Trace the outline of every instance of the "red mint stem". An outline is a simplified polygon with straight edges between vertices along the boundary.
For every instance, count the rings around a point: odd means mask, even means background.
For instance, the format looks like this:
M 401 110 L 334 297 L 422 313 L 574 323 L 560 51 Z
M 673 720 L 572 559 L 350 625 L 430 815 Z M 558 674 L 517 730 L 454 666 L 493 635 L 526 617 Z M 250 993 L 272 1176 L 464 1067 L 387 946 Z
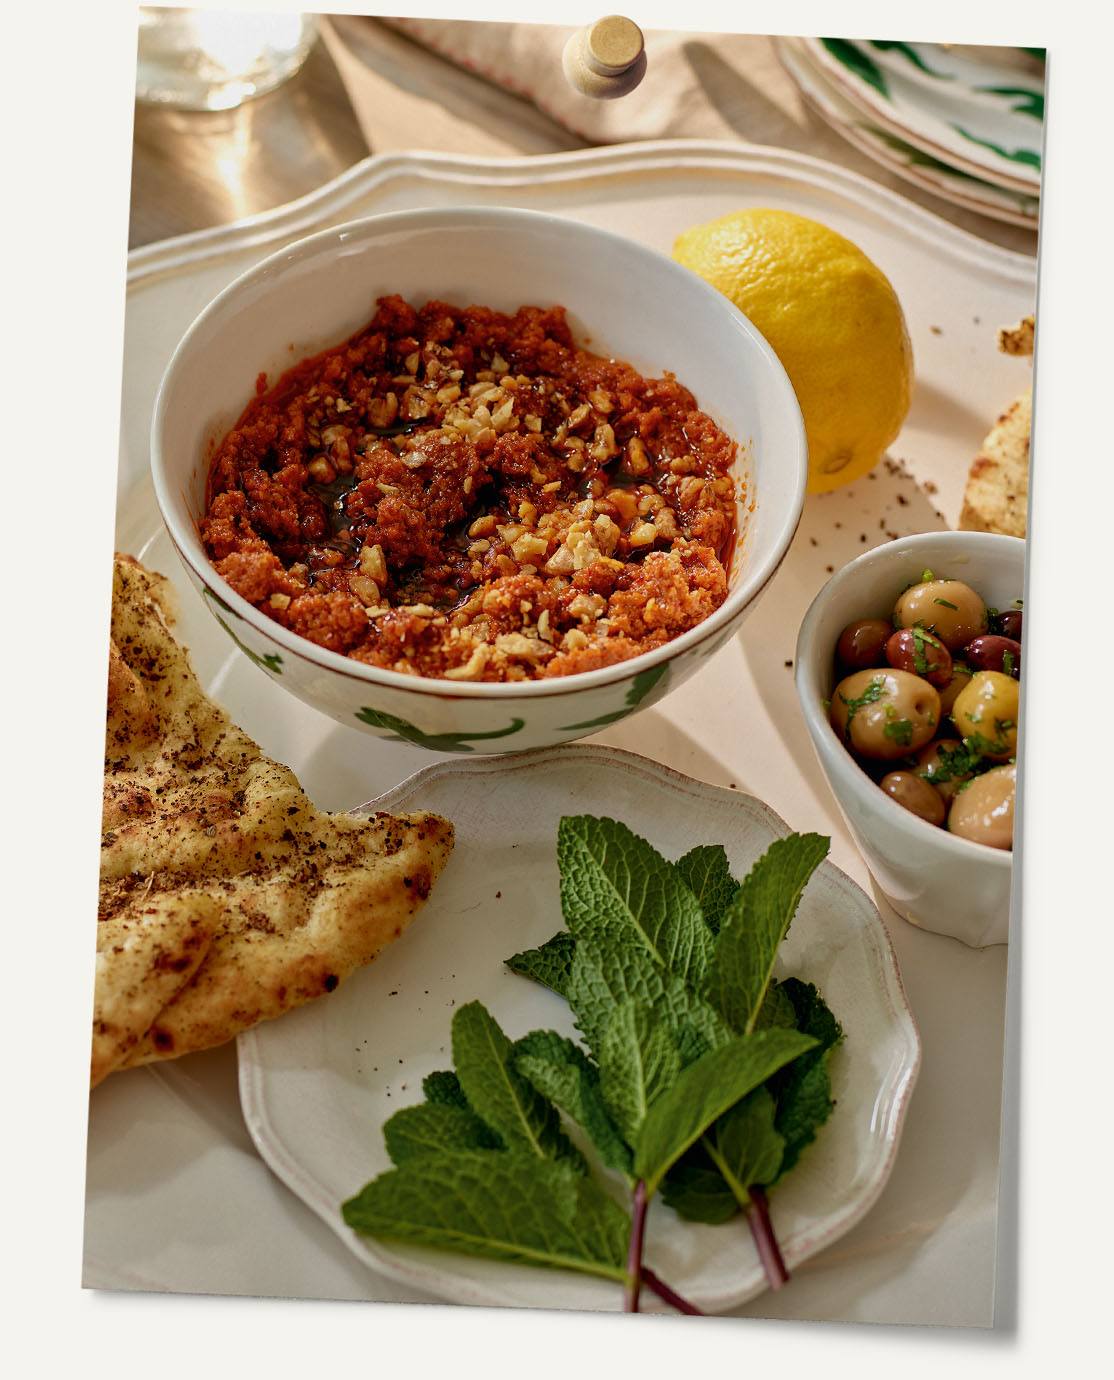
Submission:
M 629 1241 L 627 1268 L 627 1281 L 624 1305 L 624 1312 L 638 1312 L 642 1275 L 642 1259 L 647 1201 L 646 1187 L 644 1180 L 638 1180 L 634 1192 L 631 1231 Z
M 658 1277 L 650 1267 L 643 1265 L 642 1270 L 642 1280 L 649 1289 L 664 1301 L 683 1314 L 694 1315 L 704 1315 L 704 1311 L 689 1302 Z
M 770 1218 L 765 1192 L 760 1187 L 752 1187 L 749 1191 L 750 1203 L 746 1210 L 746 1215 L 770 1288 L 777 1291 L 789 1281 L 790 1276 L 782 1256 Z

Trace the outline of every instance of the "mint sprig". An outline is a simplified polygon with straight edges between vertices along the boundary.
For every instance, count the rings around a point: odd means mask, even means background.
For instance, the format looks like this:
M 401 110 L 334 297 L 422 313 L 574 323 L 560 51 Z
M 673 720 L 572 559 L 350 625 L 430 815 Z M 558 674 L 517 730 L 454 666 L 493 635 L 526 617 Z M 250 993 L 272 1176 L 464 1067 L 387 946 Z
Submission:
M 618 821 L 578 815 L 561 821 L 558 842 L 562 906 L 569 929 L 507 961 L 510 967 L 566 997 L 584 1043 L 541 1029 L 513 1042 L 478 1001 L 459 1008 L 451 1024 L 454 1067 L 423 1079 L 424 1103 L 398 1111 L 383 1128 L 393 1165 L 342 1206 L 346 1222 L 361 1232 L 518 1263 L 575 1270 L 624 1283 L 625 1308 L 636 1312 L 643 1284 L 684 1313 L 697 1311 L 644 1264 L 648 1205 L 658 1191 L 686 1218 L 720 1222 L 745 1211 L 772 1283 L 786 1279 L 763 1192 L 789 1171 L 831 1109 L 826 1057 L 841 1033 L 815 988 L 794 979 L 774 982 L 774 963 L 807 881 L 827 852 L 828 842 L 814 835 L 791 836 L 772 845 L 739 886 L 719 845 L 694 848 L 674 865 Z M 620 1207 L 578 1146 L 628 1187 L 630 1211 Z
M 828 840 L 816 835 L 795 835 L 773 843 L 740 886 L 731 876 L 725 850 L 716 844 L 693 849 L 672 866 L 699 904 L 712 911 L 714 942 L 700 978 L 685 980 L 659 962 L 633 934 L 644 927 L 638 914 L 624 942 L 624 932 L 557 935 L 540 949 L 507 960 L 512 970 L 545 982 L 538 956 L 560 954 L 566 972 L 560 984 L 595 1060 L 603 1067 L 616 1056 L 614 1045 L 602 1049 L 606 1025 L 629 998 L 641 1002 L 669 1033 L 680 1055 L 682 1068 L 737 1037 L 768 1029 L 799 1030 L 815 1039 L 817 1045 L 791 1062 L 779 1088 L 784 1105 L 775 1101 L 773 1079 L 765 1101 L 749 1097 L 681 1154 L 661 1185 L 666 1202 L 691 1220 L 725 1222 L 741 1210 L 746 1216 L 773 1288 L 788 1279 L 772 1229 L 763 1189 L 787 1173 L 832 1110 L 826 1059 L 840 1032 L 832 1017 L 833 1038 L 808 1027 L 808 1002 L 793 1000 L 801 988 L 831 1017 L 814 987 L 773 981 L 775 960 L 808 879 L 828 852 Z M 613 821 L 599 820 L 593 833 L 602 856 Z M 790 1133 L 752 1120 L 763 1105 L 771 1109 L 764 1122 L 780 1118 Z M 626 1105 L 624 1130 L 632 1147 L 636 1144 Z

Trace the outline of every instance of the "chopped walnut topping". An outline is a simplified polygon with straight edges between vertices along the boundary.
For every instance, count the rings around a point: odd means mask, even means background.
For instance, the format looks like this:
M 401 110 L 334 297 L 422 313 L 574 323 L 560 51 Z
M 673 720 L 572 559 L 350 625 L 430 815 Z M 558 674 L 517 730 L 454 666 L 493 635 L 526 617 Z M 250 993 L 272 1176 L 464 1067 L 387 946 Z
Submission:
M 399 413 L 399 404 L 397 396 L 392 390 L 383 397 L 374 398 L 369 404 L 368 409 L 369 422 L 373 427 L 385 428 L 393 424 Z

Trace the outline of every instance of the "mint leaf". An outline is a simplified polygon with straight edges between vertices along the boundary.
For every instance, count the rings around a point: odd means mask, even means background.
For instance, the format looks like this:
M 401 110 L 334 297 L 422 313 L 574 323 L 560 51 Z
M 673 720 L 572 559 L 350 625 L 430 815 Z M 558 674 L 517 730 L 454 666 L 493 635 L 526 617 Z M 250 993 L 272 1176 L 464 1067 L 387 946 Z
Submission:
M 448 1070 L 433 1071 L 423 1079 L 422 1086 L 423 1092 L 428 1102 L 436 1105 L 453 1106 L 468 1109 L 468 1103 L 455 1072 Z
M 369 1235 L 457 1251 L 486 1258 L 545 1267 L 571 1269 L 624 1282 L 629 1219 L 593 1180 L 579 1177 L 568 1165 L 516 1152 L 497 1154 L 465 1151 L 413 1159 L 373 1180 L 341 1207 L 347 1225 Z
M 721 1173 L 715 1166 L 699 1142 L 675 1164 L 664 1179 L 661 1189 L 662 1200 L 684 1219 L 717 1226 L 728 1221 L 738 1213 L 740 1206 Z
M 562 907 L 568 929 L 578 938 L 606 935 L 619 942 L 641 945 L 663 968 L 697 985 L 710 959 L 713 941 L 698 903 L 676 869 L 649 844 L 616 820 L 586 816 L 563 817 L 557 830 Z
M 775 1103 L 766 1086 L 761 1086 L 730 1109 L 670 1171 L 662 1186 L 662 1199 L 685 1219 L 715 1224 L 726 1221 L 752 1202 L 751 1187 L 773 1182 L 779 1174 L 785 1143 L 774 1127 Z
M 604 1029 L 597 1056 L 600 1069 L 600 1088 L 608 1108 L 627 1139 L 633 1143 L 653 1101 L 673 1084 L 681 1070 L 681 1057 L 666 1025 L 658 1020 L 651 1009 L 629 998 L 613 1009 Z
M 802 1152 L 812 1141 L 833 1110 L 828 1063 L 829 1054 L 842 1039 L 842 1029 L 815 986 L 795 979 L 789 979 L 781 985 L 794 1005 L 798 1029 L 816 1039 L 817 1045 L 780 1072 L 770 1083 L 777 1102 L 776 1128 L 785 1141 L 784 1155 L 777 1177 L 782 1177 L 795 1166 Z M 757 1182 L 773 1183 L 773 1178 Z
M 581 1160 L 578 1153 L 561 1130 L 557 1112 L 513 1066 L 513 1046 L 496 1021 L 478 1001 L 457 1009 L 452 1022 L 452 1047 L 458 1080 L 472 1110 L 499 1136 L 509 1150 L 521 1150 L 543 1158 Z
M 771 983 L 760 1008 L 755 1024 L 756 1029 L 775 1027 L 780 1028 L 797 1028 L 797 1017 L 794 1005 L 785 991 L 783 984 Z
M 657 1098 L 648 1111 L 635 1144 L 634 1171 L 652 1195 L 668 1170 L 716 1119 L 785 1064 L 815 1044 L 813 1038 L 798 1032 L 774 1029 L 738 1037 L 726 1045 L 709 1052 L 681 1072 L 672 1085 Z
M 472 1111 L 455 1106 L 427 1103 L 401 1109 L 384 1124 L 383 1133 L 388 1153 L 393 1163 L 398 1165 L 421 1156 L 459 1150 L 500 1150 L 503 1143 Z
M 555 1032 L 538 1030 L 530 1033 L 515 1044 L 515 1067 L 545 1097 L 580 1126 L 607 1167 L 629 1176 L 631 1165 L 630 1151 L 608 1110 L 600 1090 L 600 1074 L 579 1046 Z
M 644 948 L 613 942 L 581 941 L 577 944 L 566 996 L 589 1047 L 597 1057 L 608 1020 L 615 1007 L 630 997 L 650 1011 L 672 1036 L 685 1065 L 732 1038 L 731 1032 L 712 1007 L 677 977 L 664 972 Z
M 830 840 L 817 834 L 798 834 L 774 841 L 754 865 L 727 911 L 705 979 L 704 994 L 732 1029 L 747 1034 L 756 1028 L 778 950 L 794 915 L 805 885 L 828 851 Z
M 540 947 L 518 953 L 504 962 L 514 972 L 549 988 L 561 996 L 565 996 L 576 941 L 568 931 L 560 931 Z
M 722 845 L 707 845 L 695 847 L 679 859 L 674 865 L 700 906 L 705 921 L 714 934 L 718 934 L 724 913 L 738 890 L 739 885 L 731 875 L 726 852 Z
M 750 1202 L 750 1186 L 772 1183 L 778 1175 L 783 1161 L 785 1141 L 775 1128 L 776 1103 L 767 1088 L 760 1086 L 718 1120 L 711 1135 L 705 1138 L 706 1149 L 740 1206 L 745 1208 Z

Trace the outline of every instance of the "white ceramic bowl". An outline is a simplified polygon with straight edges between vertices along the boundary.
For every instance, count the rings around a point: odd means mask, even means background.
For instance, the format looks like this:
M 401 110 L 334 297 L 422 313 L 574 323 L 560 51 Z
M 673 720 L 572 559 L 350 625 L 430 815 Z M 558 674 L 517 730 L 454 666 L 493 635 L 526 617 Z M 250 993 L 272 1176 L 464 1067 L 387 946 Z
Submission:
M 460 208 L 382 215 L 321 232 L 279 251 L 233 282 L 196 318 L 171 359 L 158 393 L 152 429 L 152 471 L 159 507 L 182 560 L 212 611 L 235 641 L 284 688 L 346 725 L 445 751 L 509 752 L 548 746 L 589 734 L 672 691 L 731 635 L 784 556 L 799 521 L 807 473 L 807 453 L 800 411 L 785 371 L 759 332 L 719 292 L 663 255 L 604 230 L 535 212 L 486 208 Z M 343 340 L 371 319 L 376 297 L 392 292 L 418 303 L 433 298 L 512 311 L 522 304 L 565 305 L 575 337 L 597 352 L 624 359 L 649 376 L 671 371 L 695 393 L 699 404 L 740 444 L 739 471 L 747 474 L 754 512 L 739 506 L 740 541 L 726 601 L 710 618 L 664 647 L 602 670 L 536 682 L 482 684 L 418 678 L 360 664 L 295 636 L 245 602 L 212 568 L 199 538 L 207 464 L 213 445 L 239 417 L 262 370 L 274 379 L 298 359 Z
M 1023 595 L 1025 544 L 1021 539 L 979 532 L 940 532 L 894 540 L 859 557 L 836 574 L 813 601 L 801 626 L 796 651 L 796 686 L 812 742 L 836 799 L 879 887 L 900 916 L 925 929 L 955 937 L 976 948 L 1008 940 L 1012 854 L 968 841 L 927 823 L 895 802 L 862 770 L 830 725 L 824 701 L 830 698 L 834 683 L 833 652 L 841 629 L 856 618 L 890 616 L 900 591 L 927 570 L 971 584 L 992 607 L 1009 608 Z

